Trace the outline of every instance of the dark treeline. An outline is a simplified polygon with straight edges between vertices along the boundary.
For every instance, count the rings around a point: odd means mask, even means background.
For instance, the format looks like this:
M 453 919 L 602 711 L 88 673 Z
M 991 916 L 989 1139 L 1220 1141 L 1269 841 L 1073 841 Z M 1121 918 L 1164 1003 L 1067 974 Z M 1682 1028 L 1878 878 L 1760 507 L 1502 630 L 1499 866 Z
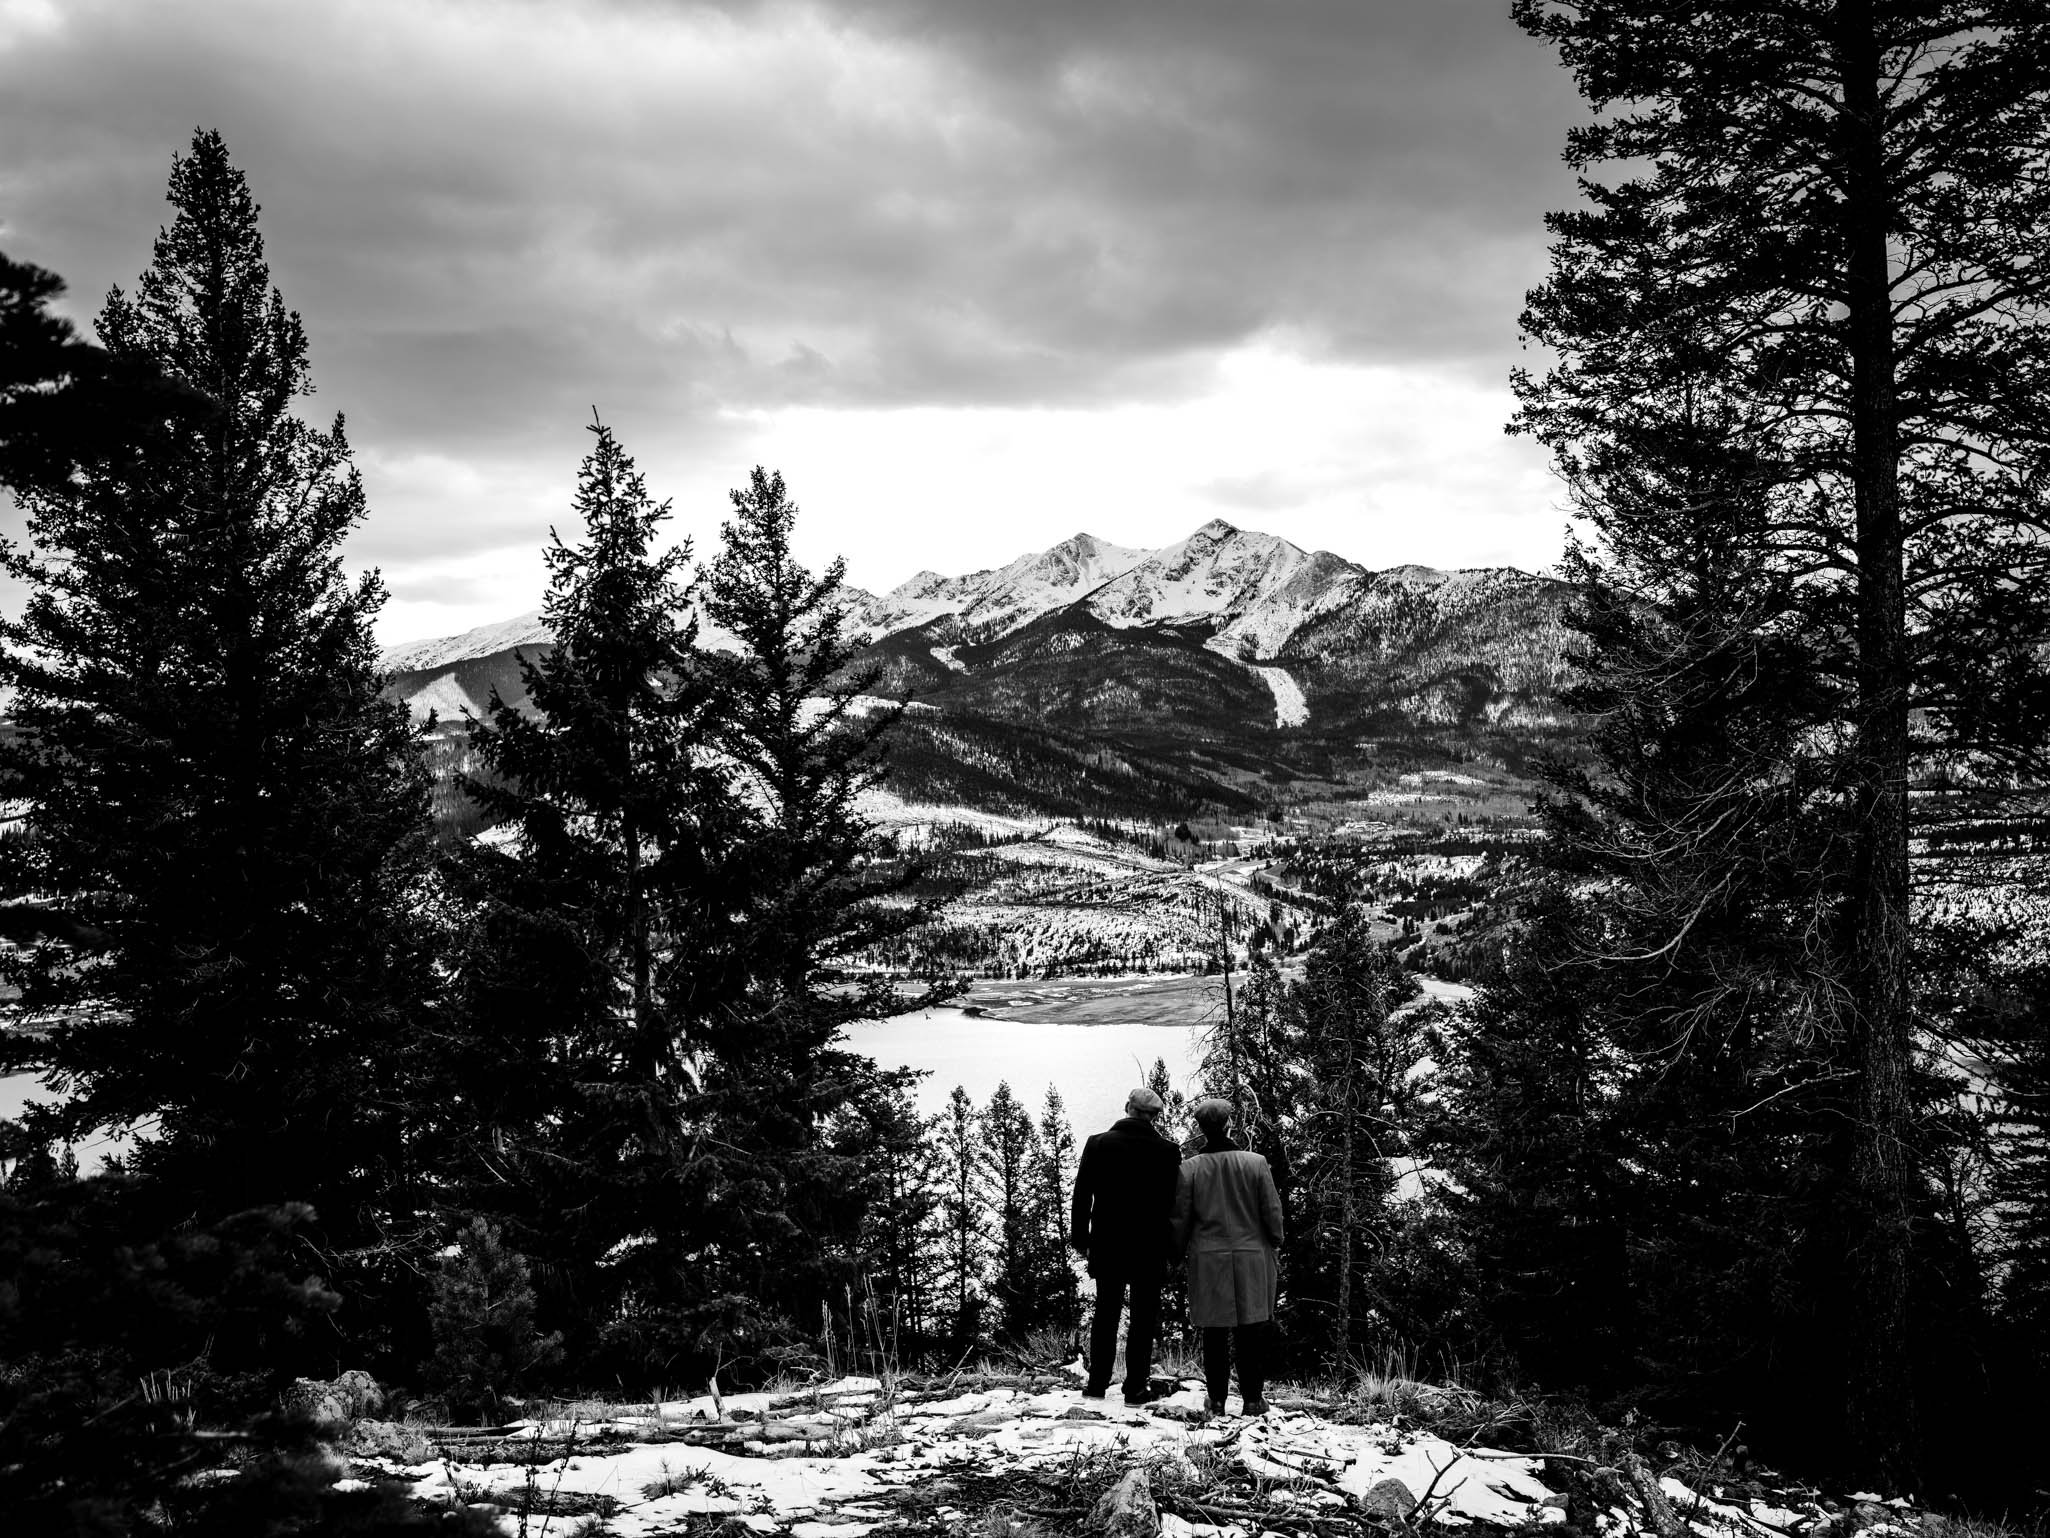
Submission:
M 843 630 L 840 566 L 812 575 L 790 556 L 794 508 L 779 477 L 755 470 L 707 560 L 661 540 L 666 516 L 610 429 L 595 424 L 568 519 L 547 548 L 552 651 L 524 672 L 538 715 L 494 705 L 459 741 L 422 734 L 383 692 L 371 630 L 384 588 L 343 574 L 340 545 L 365 510 L 342 421 L 317 427 L 297 414 L 311 387 L 304 329 L 271 285 L 253 199 L 216 134 L 173 160 L 170 220 L 136 289 L 110 294 L 90 348 L 47 311 L 57 280 L 16 263 L 0 269 L 0 471 L 27 513 L 30 544 L 0 553 L 28 600 L 0 629 L 0 679 L 13 695 L 4 769 L 22 833 L 0 845 L 17 1023 L 7 1066 L 38 1068 L 61 1095 L 8 1131 L 0 1233 L 0 1504 L 25 1531 L 175 1526 L 211 1498 L 207 1532 L 410 1521 L 375 1492 L 338 1493 L 298 1427 L 270 1416 L 280 1382 L 362 1368 L 459 1416 L 496 1413 L 505 1394 L 555 1381 L 657 1386 L 760 1379 L 819 1342 L 822 1320 L 846 1315 L 923 1136 L 894 1079 L 837 1044 L 845 1022 L 904 1006 L 896 993 L 845 979 L 842 963 L 922 920 L 919 903 L 894 900 L 904 870 L 868 862 L 853 798 L 875 778 L 888 717 L 849 711 L 864 683 Z M 226 1434 L 275 1475 L 208 1494 L 180 1478 Z M 435 838 L 435 770 L 454 767 L 485 839 Z M 135 1129 L 130 1151 L 85 1179 L 54 1151 L 112 1126 Z M 741 638 L 737 657 L 693 647 L 694 611 Z
M 957 1364 L 979 1349 L 1002 1348 L 1046 1363 L 1072 1357 L 1079 1318 L 1079 1283 L 1067 1249 L 1069 1198 L 1077 1156 L 1076 1140 L 1059 1093 L 1050 1086 L 1036 1115 L 1003 1083 L 981 1109 L 957 1085 L 945 1110 L 924 1122 L 917 1155 L 892 1169 L 893 1201 L 877 1209 L 870 1247 L 877 1259 L 866 1274 L 850 1359 L 879 1370 L 922 1360 Z

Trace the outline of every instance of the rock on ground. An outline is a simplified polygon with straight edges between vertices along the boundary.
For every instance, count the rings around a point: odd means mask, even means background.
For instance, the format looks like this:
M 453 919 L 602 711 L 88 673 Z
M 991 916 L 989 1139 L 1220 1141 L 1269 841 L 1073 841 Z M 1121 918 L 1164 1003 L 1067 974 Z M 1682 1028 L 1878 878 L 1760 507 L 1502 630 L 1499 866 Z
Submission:
M 1133 1469 L 1105 1491 L 1089 1514 L 1087 1524 L 1091 1529 L 1100 1531 L 1108 1538 L 1155 1538 L 1162 1526 L 1145 1470 Z

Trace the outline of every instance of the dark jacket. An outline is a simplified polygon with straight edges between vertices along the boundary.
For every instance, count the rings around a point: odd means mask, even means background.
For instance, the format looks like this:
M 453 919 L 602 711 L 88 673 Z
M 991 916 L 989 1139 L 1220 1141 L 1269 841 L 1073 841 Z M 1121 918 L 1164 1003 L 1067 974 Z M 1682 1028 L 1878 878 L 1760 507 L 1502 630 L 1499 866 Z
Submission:
M 1091 1277 L 1151 1280 L 1163 1275 L 1169 1255 L 1169 1222 L 1181 1156 L 1175 1145 L 1160 1135 L 1145 1117 L 1125 1117 L 1107 1131 L 1088 1137 L 1080 1158 L 1071 1209 L 1071 1242 L 1087 1255 Z
M 1221 1327 L 1264 1322 L 1273 1317 L 1277 1301 L 1279 1273 L 1276 1253 L 1284 1238 L 1282 1209 L 1267 1160 L 1225 1139 L 1216 1139 L 1180 1166 L 1173 1210 L 1174 1244 L 1187 1255 L 1191 1323 L 1198 1327 Z

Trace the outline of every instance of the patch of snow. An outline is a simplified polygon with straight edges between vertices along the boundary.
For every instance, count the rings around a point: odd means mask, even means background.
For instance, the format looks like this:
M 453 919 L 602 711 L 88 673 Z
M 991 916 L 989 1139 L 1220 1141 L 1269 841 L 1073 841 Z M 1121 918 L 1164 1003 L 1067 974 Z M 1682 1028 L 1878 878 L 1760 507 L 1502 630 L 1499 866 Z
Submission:
M 1383 1478 L 1396 1477 L 1417 1494 L 1434 1485 L 1440 1520 L 1455 1525 L 1479 1522 L 1502 1528 L 1564 1520 L 1529 1458 L 1452 1444 L 1430 1434 L 1393 1427 L 1334 1424 L 1311 1412 L 1276 1409 L 1263 1419 L 1247 1421 L 1238 1412 L 1204 1421 L 1201 1385 L 1187 1379 L 1173 1396 L 1144 1409 L 1081 1399 L 1080 1386 L 1037 1392 L 1000 1388 L 886 1406 L 862 1427 L 822 1422 L 816 1438 L 758 1446 L 758 1457 L 671 1441 L 635 1445 L 616 1452 L 579 1451 L 530 1471 L 543 1487 L 567 1495 L 609 1497 L 620 1506 L 608 1525 L 621 1538 L 651 1538 L 695 1515 L 729 1515 L 805 1535 L 850 1532 L 896 1517 L 889 1498 L 969 1467 L 990 1471 L 1067 1466 L 1078 1456 L 1107 1451 L 1134 1465 L 1187 1462 L 1198 1447 L 1235 1457 L 1250 1471 L 1288 1484 L 1288 1502 L 1324 1507 L 1362 1494 Z M 418 1497 L 452 1503 L 493 1482 L 485 1466 L 429 1463 L 407 1471 Z M 843 1400 L 845 1383 L 820 1386 L 820 1403 Z M 797 1424 L 809 1430 L 817 1414 L 798 1407 Z M 725 1400 L 730 1415 L 748 1395 Z
M 416 720 L 423 720 L 431 712 L 444 724 L 460 723 L 467 715 L 483 718 L 488 715 L 487 702 L 476 700 L 451 675 L 437 678 L 425 687 L 407 697 L 407 704 Z
M 1279 728 L 1307 725 L 1309 714 L 1306 698 L 1300 686 L 1286 670 L 1279 667 L 1249 665 L 1251 670 L 1263 679 L 1273 696 L 1275 704 L 1276 723 Z
M 931 648 L 931 655 L 944 666 L 954 671 L 967 672 L 967 665 L 957 658 L 958 647 L 950 645 Z
M 533 610 L 507 620 L 481 626 L 457 635 L 411 642 L 388 649 L 379 658 L 380 669 L 394 673 L 430 670 L 471 658 L 482 657 L 526 644 L 552 645 L 553 637 L 539 610 Z
M 845 716 L 861 716 L 900 708 L 907 714 L 938 714 L 936 707 L 915 701 L 900 701 L 884 697 L 862 694 L 850 696 L 845 703 Z M 827 697 L 810 697 L 801 702 L 799 713 L 799 725 L 810 726 L 827 712 L 832 703 Z
M 963 805 L 914 803 L 880 788 L 870 788 L 857 799 L 856 812 L 879 829 L 916 843 L 929 840 L 936 827 L 961 826 L 972 828 L 988 836 L 1022 836 L 1043 832 L 1048 824 L 984 811 Z
M 1418 975 L 1417 980 L 1424 993 L 1432 999 L 1455 1006 L 1470 1002 L 1475 996 L 1475 989 L 1468 984 L 1446 981 L 1426 975 Z
M 538 609 L 455 635 L 405 643 L 385 649 L 379 657 L 379 669 L 388 673 L 431 671 L 466 660 L 486 657 L 521 646 L 553 644 L 554 636 Z M 696 646 L 701 651 L 740 653 L 744 648 L 735 634 L 699 616 Z

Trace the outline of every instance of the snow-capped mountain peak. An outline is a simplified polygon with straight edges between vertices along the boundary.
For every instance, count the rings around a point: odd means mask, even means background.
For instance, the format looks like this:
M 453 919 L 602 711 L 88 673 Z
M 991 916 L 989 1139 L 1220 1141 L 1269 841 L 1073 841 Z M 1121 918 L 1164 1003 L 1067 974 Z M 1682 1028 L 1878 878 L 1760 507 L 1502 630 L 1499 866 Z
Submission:
M 1241 530 L 1220 518 L 1205 524 L 1187 539 L 1153 553 L 1090 595 L 1086 605 L 1104 622 L 1118 626 L 1211 620 L 1220 626 L 1218 640 L 1234 645 L 1246 637 L 1257 652 L 1273 652 L 1299 624 L 1354 589 L 1365 574 L 1363 569 L 1328 552 L 1310 553 L 1278 536 Z
M 879 599 L 863 618 L 878 635 L 926 623 L 945 615 L 955 616 L 965 636 L 984 640 L 1010 632 L 1045 613 L 1071 604 L 1148 556 L 1149 552 L 1117 546 L 1083 531 L 1045 551 L 1025 553 L 999 568 L 950 579 L 923 571 Z
M 384 650 L 379 663 L 384 671 L 397 674 L 437 669 L 458 661 L 482 657 L 524 645 L 552 645 L 553 637 L 538 608 L 506 620 L 474 628 L 461 634 L 406 643 Z

